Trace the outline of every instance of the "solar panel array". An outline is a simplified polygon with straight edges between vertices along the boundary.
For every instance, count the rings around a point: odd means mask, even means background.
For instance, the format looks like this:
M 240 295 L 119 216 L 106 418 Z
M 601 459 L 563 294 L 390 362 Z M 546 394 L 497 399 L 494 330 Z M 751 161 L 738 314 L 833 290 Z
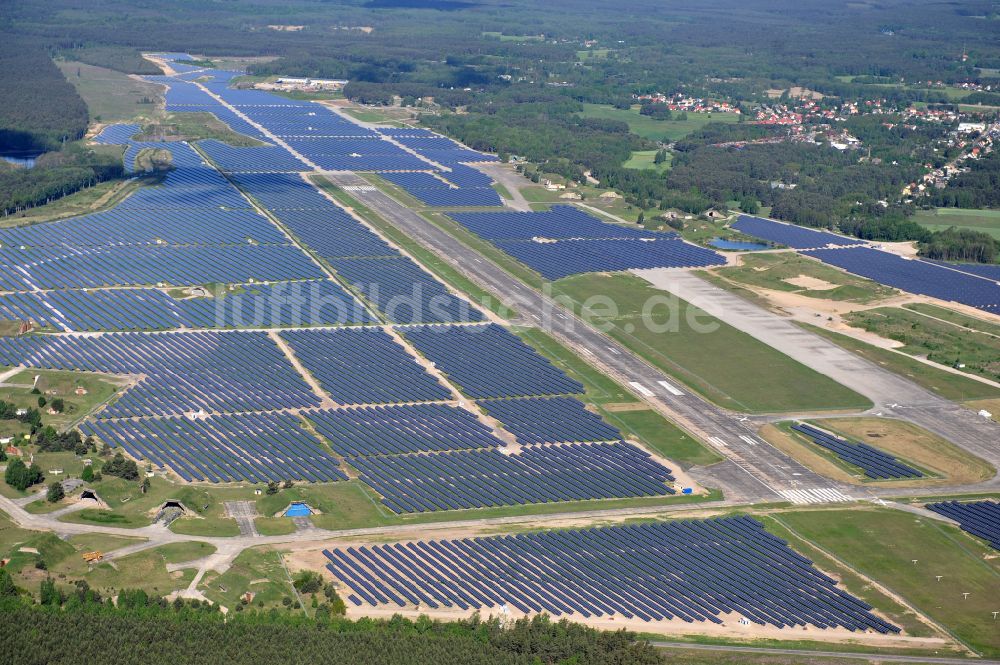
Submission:
M 309 412 L 308 417 L 318 432 L 326 438 L 337 453 L 346 457 L 390 455 L 409 453 L 498 447 L 504 444 L 469 411 L 441 404 L 419 404 L 367 407 Z
M 740 215 L 736 223 L 732 224 L 732 228 L 745 234 L 771 242 L 798 249 L 822 248 L 831 245 L 845 246 L 861 244 L 861 240 L 846 237 L 823 231 L 814 230 L 791 224 L 745 215 Z
M 329 278 L 319 266 L 187 143 L 132 142 L 138 126 L 108 127 L 97 140 L 125 144 L 128 164 L 146 147 L 170 152 L 173 167 L 158 186 L 143 187 L 112 210 L 36 227 L 0 230 L 0 289 L 0 314 L 66 330 L 154 330 L 378 323 L 352 293 L 361 293 L 387 320 L 404 324 L 478 322 L 484 316 L 303 180 L 298 172 L 309 168 L 242 116 L 248 117 L 328 169 L 341 159 L 351 168 L 418 169 L 444 192 L 461 192 L 462 203 L 500 204 L 489 177 L 460 161 L 483 156 L 421 129 L 381 135 L 314 104 L 226 86 L 235 73 L 183 68 L 188 79 L 149 77 L 169 85 L 168 111 L 212 113 L 236 131 L 272 144 L 240 149 L 217 141 L 201 141 L 200 149 L 314 255 L 328 262 L 349 290 Z M 343 480 L 348 476 L 303 419 L 373 486 L 391 510 L 409 512 L 518 503 L 670 494 L 671 472 L 639 449 L 620 441 L 620 434 L 571 398 L 497 400 L 496 415 L 525 443 L 564 443 L 523 447 L 511 454 L 478 413 L 447 404 L 454 396 L 381 327 L 283 330 L 278 339 L 261 331 L 68 334 L 0 339 L 0 363 L 126 375 L 132 385 L 84 425 L 85 431 L 190 481 Z M 500 398 L 576 394 L 583 388 L 499 326 L 438 326 L 433 330 L 463 347 L 461 357 L 440 364 L 476 397 Z M 126 285 L 201 285 L 217 282 L 230 286 L 213 297 L 183 297 L 155 288 L 119 288 Z M 437 178 L 425 172 L 434 167 L 383 138 L 390 134 L 443 163 Z M 315 394 L 277 342 L 281 339 L 331 399 Z M 428 328 L 406 327 L 405 334 L 421 339 L 425 355 L 437 354 Z M 229 109 L 192 81 L 196 78 L 238 110 Z M 417 173 L 402 179 L 427 185 Z M 349 408 L 319 408 L 330 401 Z
M 523 444 L 534 444 L 591 441 L 611 441 L 623 438 L 620 431 L 604 422 L 599 415 L 587 410 L 583 403 L 572 397 L 556 397 L 552 398 L 526 398 L 495 400 L 485 400 L 478 403 L 490 414 L 497 419 Z
M 365 258 L 333 259 L 329 261 L 338 277 L 349 283 L 370 302 L 391 322 L 407 324 L 414 323 L 426 323 L 475 322 L 483 320 L 483 315 L 466 300 L 450 293 L 444 286 L 408 258 L 400 256 L 395 258 Z
M 817 570 L 810 560 L 794 552 L 785 541 L 767 532 L 761 523 L 747 516 L 730 517 L 512 535 L 334 548 L 326 551 L 329 572 L 349 589 L 348 600 L 356 606 L 418 605 L 432 608 L 483 609 L 510 606 L 521 612 L 590 617 L 618 616 L 645 621 L 676 619 L 721 624 L 725 615 L 736 615 L 756 624 L 783 627 L 809 626 L 897 634 L 900 629 L 873 614 L 871 606 L 838 587 L 836 581 Z
M 39 291 L 0 295 L 0 319 L 32 321 L 39 326 L 65 331 L 124 331 L 163 330 L 179 328 L 250 328 L 369 323 L 374 320 L 364 306 L 334 282 L 326 280 L 244 285 L 211 297 L 174 298 L 160 290 L 150 288 L 59 291 Z
M 101 418 L 124 418 L 155 415 L 177 415 L 192 411 L 223 412 L 261 411 L 319 406 L 320 401 L 274 342 L 263 332 L 173 332 L 153 334 L 133 333 L 112 333 L 90 336 L 71 334 L 55 336 L 26 336 L 0 339 L 0 365 L 22 365 L 47 369 L 90 371 L 138 377 L 138 381 L 115 402 L 96 415 Z
M 211 298 L 199 297 L 175 301 L 181 318 L 188 327 L 201 328 L 248 328 L 359 324 L 375 322 L 374 318 L 362 304 L 335 282 L 328 280 L 310 280 L 308 281 L 244 285 L 233 291 L 226 291 Z
M 1000 265 L 992 264 L 953 263 L 938 261 L 929 261 L 932 263 L 973 275 L 1000 282 Z
M 401 328 L 400 332 L 426 357 L 466 394 L 474 398 L 489 398 L 575 394 L 583 393 L 583 385 L 569 377 L 513 334 L 496 324 L 475 326 L 421 326 Z
M 657 233 L 605 223 L 573 207 L 557 206 L 546 212 L 516 212 L 452 213 L 452 218 L 550 280 L 582 273 L 665 267 L 700 267 L 725 264 L 725 258 L 713 251 L 686 243 L 670 233 Z
M 281 335 L 288 343 L 307 370 L 313 374 L 334 402 L 341 404 L 378 404 L 446 400 L 451 398 L 450 392 L 418 364 L 389 334 L 378 328 L 283 331 Z
M 425 172 L 402 172 L 398 173 L 381 173 L 382 177 L 401 187 L 411 195 L 428 206 L 447 207 L 501 206 L 502 202 L 497 192 L 488 185 L 484 186 L 462 187 L 454 186 Z
M 650 232 L 637 228 L 603 222 L 574 206 L 554 206 L 547 211 L 537 212 L 484 212 L 452 213 L 451 217 L 477 235 L 489 241 L 510 240 L 531 240 L 535 238 L 554 239 L 596 239 L 611 240 L 671 238 L 678 237 L 673 233 Z
M 469 149 L 448 138 L 437 135 L 417 135 L 410 132 L 404 134 L 396 134 L 392 135 L 395 140 L 428 159 L 445 167 L 466 162 L 487 162 L 498 161 L 496 156 Z
M 635 446 L 621 443 L 586 443 L 525 447 L 517 454 L 507 454 L 495 448 L 409 455 L 351 458 L 350 463 L 361 472 L 361 478 L 382 495 L 384 504 L 396 513 L 405 513 L 553 502 L 669 495 L 674 491 L 668 486 L 674 479 L 670 471 Z
M 924 507 L 932 511 L 957 521 L 960 525 L 961 529 L 988 542 L 995 550 L 1000 550 L 1000 503 L 990 500 L 963 503 L 956 501 L 950 501 L 928 504 Z
M 907 292 L 925 295 L 947 301 L 953 301 L 990 312 L 1000 312 L 1000 285 L 993 280 L 954 270 L 922 260 L 906 259 L 891 253 L 866 247 L 856 247 L 841 249 L 825 249 L 806 251 L 802 253 L 850 272 Z
M 169 468 L 187 481 L 229 482 L 242 481 L 261 483 L 272 481 L 296 480 L 312 482 L 327 482 L 347 479 L 337 460 L 326 451 L 318 439 L 303 428 L 303 423 L 295 415 L 280 413 L 252 413 L 248 414 L 231 414 L 195 419 L 183 417 L 93 421 L 82 426 L 83 434 L 96 436 L 114 447 L 121 447 L 133 457 L 160 467 Z
M 922 472 L 904 464 L 890 454 L 866 444 L 851 442 L 835 436 L 806 424 L 794 424 L 791 428 L 809 438 L 813 443 L 830 451 L 843 460 L 862 469 L 867 477 L 876 480 L 916 478 L 925 477 Z

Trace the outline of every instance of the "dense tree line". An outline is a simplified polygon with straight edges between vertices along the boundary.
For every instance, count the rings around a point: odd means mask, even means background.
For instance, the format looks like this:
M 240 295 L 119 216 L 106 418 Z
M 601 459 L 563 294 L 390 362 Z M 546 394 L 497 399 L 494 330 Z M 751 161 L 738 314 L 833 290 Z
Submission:
M 920 247 L 920 255 L 931 259 L 955 261 L 987 263 L 994 263 L 1000 254 L 1000 243 L 988 234 L 967 229 L 950 228 L 931 235 Z
M 65 142 L 80 138 L 87 129 L 88 113 L 85 104 L 71 83 L 67 81 L 46 50 L 28 40 L 8 35 L 0 35 L 0 108 L 0 154 L 35 153 L 57 149 Z
M 124 171 L 121 155 L 99 152 L 79 144 L 73 144 L 61 150 L 44 154 L 37 158 L 34 166 L 30 169 L 15 167 L 0 161 L 0 215 L 10 215 L 22 210 L 35 207 L 101 182 L 123 177 Z
M 43 662 L 52 664 L 103 663 L 150 665 L 183 663 L 191 665 L 233 662 L 241 665 L 322 662 L 392 665 L 437 663 L 481 665 L 543 665 L 564 663 L 578 665 L 652 665 L 664 662 L 655 649 L 625 631 L 603 632 L 565 621 L 553 622 L 544 617 L 520 620 L 505 628 L 495 621 L 473 619 L 444 623 L 422 618 L 412 622 L 399 616 L 387 620 L 307 619 L 301 615 L 276 611 L 231 613 L 228 618 L 201 603 L 196 609 L 191 603 L 168 604 L 135 591 L 120 592 L 118 609 L 103 601 L 84 585 L 74 588 L 64 602 L 63 593 L 50 582 L 44 586 L 45 604 L 32 606 L 12 595 L 9 574 L 0 583 L 0 605 L 7 628 L 0 632 L 0 651 L 11 665 Z

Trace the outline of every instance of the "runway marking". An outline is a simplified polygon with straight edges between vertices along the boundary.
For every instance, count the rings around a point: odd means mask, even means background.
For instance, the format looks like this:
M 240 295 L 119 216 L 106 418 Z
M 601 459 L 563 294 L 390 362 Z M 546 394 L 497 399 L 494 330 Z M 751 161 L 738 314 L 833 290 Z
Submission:
M 666 381 L 661 380 L 657 382 L 657 383 L 671 394 L 677 396 L 682 396 L 685 394 L 683 392 L 671 384 Z
M 638 392 L 645 397 L 652 397 L 656 395 L 643 385 L 634 381 L 629 382 L 629 384 L 632 387 Z
M 853 501 L 853 498 L 841 492 L 835 488 L 813 488 L 811 489 L 801 489 L 781 490 L 777 493 L 794 504 L 812 504 Z
M 713 436 L 709 436 L 709 440 L 717 445 L 724 447 L 728 447 L 728 446 L 723 440 L 718 437 Z
M 746 435 L 739 435 L 739 438 L 745 442 L 749 445 L 753 446 L 757 445 L 757 441 L 751 437 Z
M 377 188 L 372 185 L 345 185 L 341 187 L 344 191 L 352 192 L 376 192 Z

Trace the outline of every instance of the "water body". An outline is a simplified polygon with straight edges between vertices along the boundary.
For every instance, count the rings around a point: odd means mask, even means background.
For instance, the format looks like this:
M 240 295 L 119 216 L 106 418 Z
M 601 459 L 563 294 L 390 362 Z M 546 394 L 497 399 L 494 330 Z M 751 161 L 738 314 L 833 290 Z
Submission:
M 312 514 L 312 510 L 306 503 L 293 503 L 285 510 L 284 516 L 289 517 L 293 517 L 308 516 Z
M 713 238 L 708 244 L 713 247 L 724 250 L 734 250 L 751 251 L 769 249 L 768 245 L 754 242 L 738 241 L 733 241 L 720 238 Z
M 33 155 L 24 155 L 20 156 L 8 155 L 0 155 L 0 159 L 16 166 L 27 168 L 31 168 L 35 165 L 35 161 L 39 154 L 35 154 Z

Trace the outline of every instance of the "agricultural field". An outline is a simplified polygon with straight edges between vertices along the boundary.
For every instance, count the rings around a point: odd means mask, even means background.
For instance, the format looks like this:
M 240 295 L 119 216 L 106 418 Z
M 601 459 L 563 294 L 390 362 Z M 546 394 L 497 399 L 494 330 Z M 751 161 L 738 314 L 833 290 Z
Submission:
M 897 349 L 912 356 L 924 357 L 934 362 L 995 381 L 1000 381 L 1000 336 L 972 329 L 968 321 L 951 323 L 914 310 L 897 308 L 878 308 L 849 313 L 842 318 L 849 325 L 903 344 Z
M 555 286 L 556 293 L 570 298 L 578 312 L 583 311 L 588 298 L 598 295 L 608 298 L 616 305 L 617 312 L 611 315 L 599 315 L 592 311 L 595 322 L 609 327 L 608 334 L 658 367 L 675 376 L 693 389 L 720 405 L 752 412 L 779 412 L 797 410 L 852 408 L 866 408 L 866 400 L 828 378 L 792 360 L 778 351 L 682 302 L 678 313 L 661 315 L 655 323 L 672 325 L 670 333 L 652 332 L 642 321 L 643 306 L 652 296 L 663 295 L 640 278 L 630 275 L 583 275 L 560 280 Z M 688 311 L 696 321 L 715 328 L 712 332 L 698 332 L 690 323 Z M 740 366 L 741 372 L 731 371 Z
M 1000 210 L 982 210 L 951 208 L 937 208 L 929 210 L 918 210 L 913 219 L 931 231 L 940 231 L 953 227 L 987 233 L 1000 240 Z
M 658 120 L 639 114 L 639 107 L 635 106 L 628 110 L 624 110 L 605 105 L 585 104 L 582 116 L 588 118 L 599 118 L 623 121 L 628 123 L 631 132 L 644 138 L 661 142 L 672 142 L 685 137 L 709 123 L 736 123 L 740 117 L 736 114 L 724 113 L 687 113 L 687 120 Z
M 750 287 L 756 287 L 820 299 L 860 303 L 876 302 L 897 295 L 897 291 L 874 282 L 836 269 L 807 258 L 793 252 L 762 254 L 743 254 L 740 266 L 714 269 L 714 273 L 726 280 Z

